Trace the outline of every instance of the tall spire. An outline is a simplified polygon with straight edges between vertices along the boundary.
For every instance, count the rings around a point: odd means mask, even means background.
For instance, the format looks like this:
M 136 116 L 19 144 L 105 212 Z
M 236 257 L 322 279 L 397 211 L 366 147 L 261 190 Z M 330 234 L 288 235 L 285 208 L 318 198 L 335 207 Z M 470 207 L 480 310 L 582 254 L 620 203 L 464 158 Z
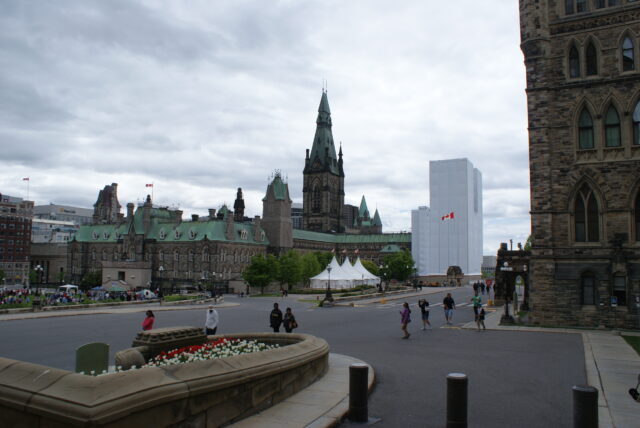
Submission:
M 310 163 L 312 168 L 316 168 L 316 160 L 320 163 L 321 170 L 326 170 L 332 172 L 333 174 L 340 175 L 337 157 L 331 129 L 332 127 L 331 114 L 327 96 L 327 92 L 323 90 L 318 110 L 318 115 L 316 121 L 317 126 L 311 151 L 310 158 Z

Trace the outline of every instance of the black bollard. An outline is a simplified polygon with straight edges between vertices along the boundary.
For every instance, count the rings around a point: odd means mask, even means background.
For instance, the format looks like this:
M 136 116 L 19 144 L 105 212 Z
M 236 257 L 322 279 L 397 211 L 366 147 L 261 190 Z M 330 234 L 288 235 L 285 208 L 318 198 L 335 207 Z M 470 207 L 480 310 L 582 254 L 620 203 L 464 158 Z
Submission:
M 450 373 L 447 377 L 447 428 L 467 428 L 467 413 L 468 391 L 468 379 L 466 375 L 462 373 Z
M 368 365 L 361 363 L 352 363 L 349 368 L 349 402 L 348 419 L 355 422 L 368 422 L 368 407 L 367 403 L 368 393 Z
M 576 428 L 598 428 L 598 390 L 591 386 L 572 386 L 573 396 L 573 426 Z

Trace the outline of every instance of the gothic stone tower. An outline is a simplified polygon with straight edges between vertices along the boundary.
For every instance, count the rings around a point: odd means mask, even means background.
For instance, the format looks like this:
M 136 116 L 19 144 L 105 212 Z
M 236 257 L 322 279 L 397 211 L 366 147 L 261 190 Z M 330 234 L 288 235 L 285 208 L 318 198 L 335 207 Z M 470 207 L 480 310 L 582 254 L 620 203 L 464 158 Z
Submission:
M 525 61 L 527 82 L 532 234 L 531 285 L 531 321 L 543 325 L 599 325 L 638 328 L 640 293 L 640 71 L 640 2 L 628 0 L 520 0 L 521 46 Z
M 320 103 L 316 122 L 317 126 L 311 152 L 307 149 L 306 153 L 305 166 L 303 173 L 303 229 L 321 232 L 339 232 L 343 231 L 342 214 L 344 202 L 344 174 L 341 148 L 337 157 L 332 134 L 331 114 L 326 92 L 323 91 Z
M 293 247 L 293 225 L 291 217 L 291 208 L 292 202 L 289 195 L 288 185 L 283 181 L 279 172 L 276 173 L 272 181 L 268 186 L 265 197 L 263 199 L 263 218 L 261 222 L 261 226 L 265 233 L 269 241 L 269 251 L 276 254 L 280 254 L 285 252 Z
M 118 183 L 113 183 L 110 185 L 106 185 L 99 193 L 97 201 L 94 205 L 93 224 L 108 224 L 115 223 L 122 220 L 123 216 L 120 212 L 121 206 L 118 201 L 117 194 Z

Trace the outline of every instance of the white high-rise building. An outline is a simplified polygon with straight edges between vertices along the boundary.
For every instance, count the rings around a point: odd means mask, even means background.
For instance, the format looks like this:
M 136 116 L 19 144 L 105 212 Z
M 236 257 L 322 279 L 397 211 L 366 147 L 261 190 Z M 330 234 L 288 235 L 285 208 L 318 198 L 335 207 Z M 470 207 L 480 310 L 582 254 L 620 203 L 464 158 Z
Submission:
M 430 208 L 422 207 L 412 211 L 412 253 L 419 275 L 445 275 L 449 266 L 459 266 L 465 275 L 480 275 L 482 259 L 482 177 L 480 171 L 474 168 L 472 163 L 467 158 L 438 161 L 431 161 L 429 166 Z

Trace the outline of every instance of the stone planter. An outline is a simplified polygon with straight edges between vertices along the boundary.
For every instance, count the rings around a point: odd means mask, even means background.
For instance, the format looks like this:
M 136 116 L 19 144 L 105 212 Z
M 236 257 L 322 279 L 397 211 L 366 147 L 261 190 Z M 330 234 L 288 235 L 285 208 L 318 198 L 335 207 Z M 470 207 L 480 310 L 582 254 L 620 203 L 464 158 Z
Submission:
M 308 335 L 298 334 L 253 333 L 214 337 L 231 337 L 285 345 L 277 349 L 219 359 L 162 367 L 154 367 L 94 377 L 24 362 L 0 358 L 0 413 L 6 426 L 34 427 L 92 426 L 109 427 L 174 426 L 178 427 L 197 426 L 217 427 L 234 422 L 276 404 L 314 382 L 327 371 L 329 346 L 324 340 Z

